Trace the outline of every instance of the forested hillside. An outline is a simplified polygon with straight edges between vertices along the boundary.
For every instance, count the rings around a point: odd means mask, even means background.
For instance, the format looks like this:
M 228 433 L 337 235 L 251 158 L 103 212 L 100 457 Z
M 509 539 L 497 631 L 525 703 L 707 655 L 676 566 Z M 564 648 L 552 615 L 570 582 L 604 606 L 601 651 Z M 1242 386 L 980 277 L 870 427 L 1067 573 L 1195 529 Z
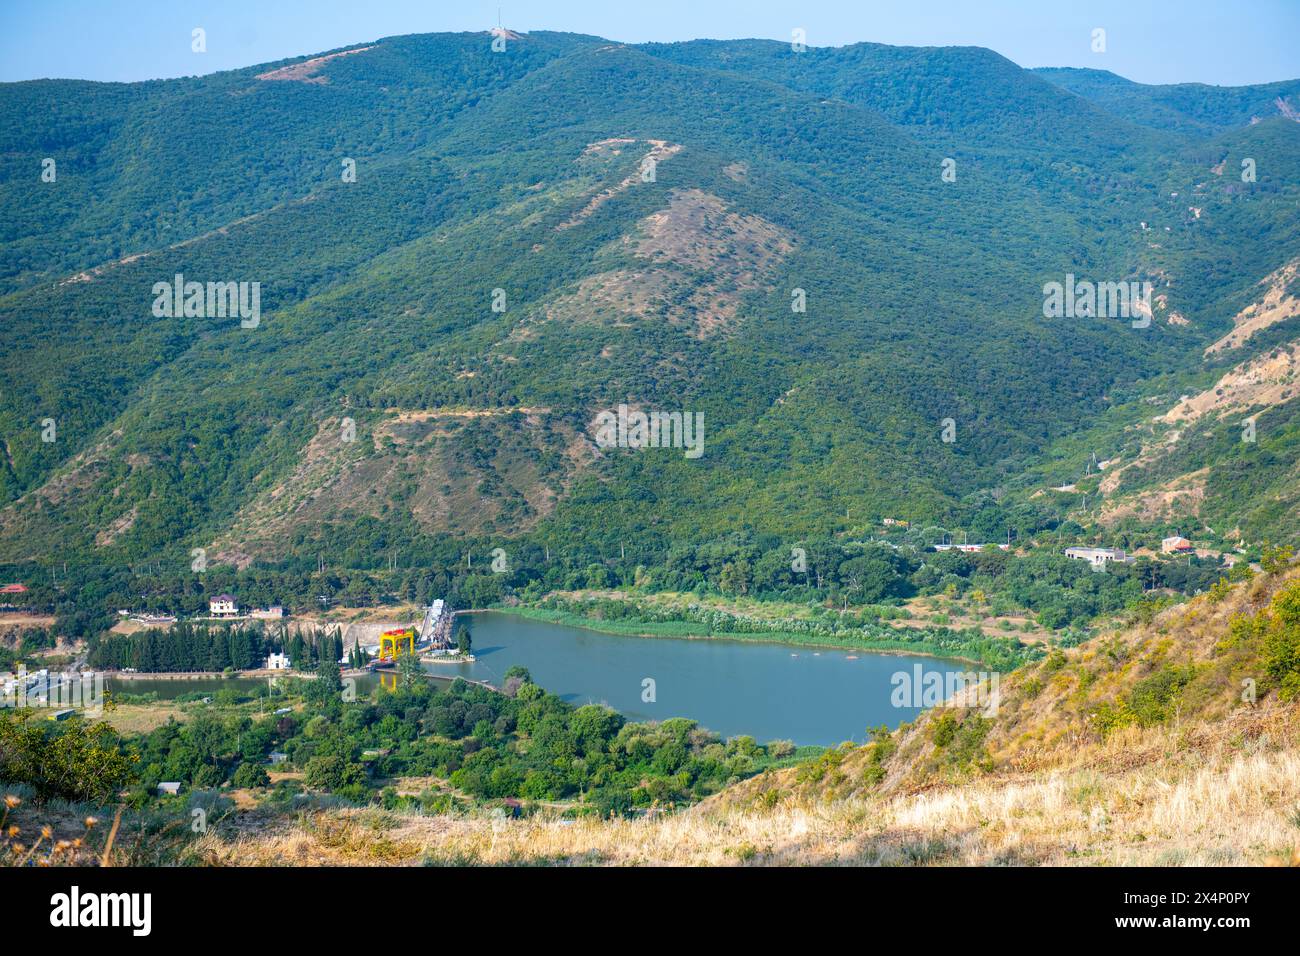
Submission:
M 1139 125 L 1195 136 L 1221 133 L 1280 115 L 1293 120 L 1300 111 L 1300 83 L 1294 80 L 1243 87 L 1220 87 L 1197 83 L 1158 85 L 1139 84 L 1104 70 L 1068 68 L 1040 68 L 1033 71 L 1050 82 L 1090 100 L 1115 115 Z
M 189 79 L 123 85 L 50 80 L 0 85 L 0 309 L 6 334 L 0 340 L 0 554 L 8 580 L 140 567 L 186 579 L 196 548 L 215 566 L 451 569 L 502 546 L 520 563 L 672 567 L 674 548 L 712 546 L 777 553 L 814 536 L 852 540 L 887 516 L 1016 541 L 1043 534 L 1159 536 L 1185 514 L 1129 504 L 1203 469 L 1204 522 L 1251 545 L 1297 537 L 1294 361 L 1272 359 L 1272 388 L 1176 414 L 1178 405 L 1251 361 L 1295 354 L 1300 128 L 1289 111 L 1296 83 L 1233 90 L 1145 87 L 1092 71 L 1026 71 L 985 49 L 860 46 L 800 51 L 764 40 L 629 46 L 577 35 L 535 33 L 493 51 L 489 34 L 395 36 L 308 58 Z M 590 423 L 617 406 L 703 415 L 703 450 L 600 448 Z M 1152 282 L 1152 318 L 1044 318 L 1044 285 L 1071 275 L 1099 282 Z M 260 317 L 159 314 L 157 284 L 183 281 L 260 283 Z M 1041 493 L 1087 472 L 1089 499 Z M 1156 453 L 1168 429 L 1186 418 L 1174 459 Z M 1117 462 L 1110 486 L 1088 466 L 1094 455 Z M 1258 441 L 1240 441 L 1241 418 L 1255 415 Z M 1249 333 L 1207 352 L 1247 320 Z

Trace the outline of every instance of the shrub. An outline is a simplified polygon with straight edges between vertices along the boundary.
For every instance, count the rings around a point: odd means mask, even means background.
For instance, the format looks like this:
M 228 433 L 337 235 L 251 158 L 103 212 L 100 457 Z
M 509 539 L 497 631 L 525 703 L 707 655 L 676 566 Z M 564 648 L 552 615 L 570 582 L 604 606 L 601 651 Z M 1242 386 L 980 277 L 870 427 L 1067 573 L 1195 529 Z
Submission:
M 77 717 L 56 725 L 32 716 L 28 711 L 0 715 L 0 780 L 24 782 L 31 787 L 40 803 L 56 798 L 72 802 L 108 800 L 131 782 L 135 758 L 123 751 L 119 737 L 110 725 Z
M 931 739 L 935 746 L 941 749 L 947 747 L 955 737 L 957 726 L 956 714 L 949 710 L 943 713 L 935 720 L 930 732 Z
M 1286 701 L 1300 695 L 1300 583 L 1296 583 L 1281 592 L 1274 598 L 1264 634 L 1261 651 L 1261 662 L 1266 672 L 1278 682 L 1280 696 Z
M 795 746 L 793 742 L 788 740 L 773 740 L 766 745 L 767 753 L 774 759 L 782 759 L 791 755 L 795 752 Z
M 1167 666 L 1138 682 L 1130 693 L 1127 705 L 1139 726 L 1148 727 L 1163 723 L 1170 718 L 1183 689 L 1195 678 L 1196 670 L 1192 665 L 1178 666 Z

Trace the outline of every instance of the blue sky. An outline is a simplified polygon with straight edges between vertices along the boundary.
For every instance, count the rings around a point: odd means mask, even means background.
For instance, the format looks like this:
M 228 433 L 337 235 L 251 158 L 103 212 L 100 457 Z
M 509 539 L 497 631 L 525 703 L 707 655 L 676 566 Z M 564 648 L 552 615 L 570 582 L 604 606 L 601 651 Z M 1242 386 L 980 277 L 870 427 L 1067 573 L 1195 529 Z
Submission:
M 498 7 L 505 25 L 521 31 L 544 29 L 589 33 L 625 42 L 752 37 L 789 39 L 793 27 L 805 28 L 810 46 L 834 46 L 863 41 L 911 45 L 977 45 L 991 48 L 1024 66 L 1080 66 L 1106 69 L 1148 84 L 1194 81 L 1230 85 L 1300 78 L 1300 0 L 860 0 L 776 2 L 761 0 L 530 0 L 177 0 L 0 0 L 0 81 L 60 76 L 102 80 L 136 80 L 206 73 L 297 56 L 394 34 L 483 29 L 496 23 Z M 191 51 L 191 30 L 197 26 L 207 31 L 207 53 Z M 1106 53 L 1093 53 L 1090 47 L 1093 28 L 1106 29 Z

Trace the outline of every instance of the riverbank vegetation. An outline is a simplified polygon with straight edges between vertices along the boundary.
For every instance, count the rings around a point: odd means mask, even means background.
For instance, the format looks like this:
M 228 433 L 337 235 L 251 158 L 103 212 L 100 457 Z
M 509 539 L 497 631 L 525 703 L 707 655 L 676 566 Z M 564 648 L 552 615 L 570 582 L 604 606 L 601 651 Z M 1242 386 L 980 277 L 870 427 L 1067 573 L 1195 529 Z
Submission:
M 1014 640 L 986 637 L 977 630 L 957 631 L 945 628 L 892 628 L 873 618 L 856 615 L 828 615 L 825 620 L 755 618 L 696 606 L 662 610 L 632 600 L 600 598 L 572 600 L 551 596 L 535 606 L 510 607 L 510 614 L 619 635 L 698 638 L 717 637 L 739 640 L 941 656 L 976 662 L 998 670 L 1010 669 L 1043 653 L 1040 648 L 1027 647 Z
M 503 693 L 458 680 L 444 687 L 426 680 L 415 667 L 401 667 L 394 691 L 377 690 L 371 699 L 357 700 L 345 689 L 336 667 L 325 662 L 313 680 L 288 681 L 273 714 L 259 697 L 230 692 L 184 707 L 184 720 L 169 719 L 144 733 L 119 735 L 108 722 L 79 718 L 53 724 L 28 711 L 0 714 L 0 781 L 27 783 L 37 800 L 108 800 L 121 790 L 137 810 L 175 799 L 156 795 L 159 783 L 178 782 L 186 794 L 245 792 L 245 799 L 272 808 L 291 808 L 323 796 L 339 804 L 447 812 L 509 802 L 514 813 L 536 806 L 562 807 L 572 814 L 624 814 L 689 805 L 739 780 L 821 751 L 778 740 L 763 745 L 744 735 L 724 740 L 684 718 L 639 725 L 600 705 L 573 706 L 537 686 L 522 667 L 507 672 Z
M 212 650 L 177 630 L 174 646 L 156 636 L 107 634 L 121 606 L 154 613 L 197 615 L 205 611 L 209 597 L 226 590 L 248 605 L 281 603 L 294 614 L 315 614 L 332 604 L 354 608 L 407 608 L 442 596 L 455 607 L 469 609 L 509 605 L 574 616 L 571 621 L 614 632 L 696 637 L 708 634 L 780 635 L 797 643 L 898 644 L 898 648 L 991 661 L 984 654 L 1018 653 L 1008 627 L 992 642 L 978 620 L 1017 619 L 1025 642 L 1076 643 L 1094 622 L 1146 604 L 1207 589 L 1229 572 L 1217 559 L 1162 560 L 1145 557 L 1098 575 L 1085 562 L 1068 559 L 1049 541 L 1021 554 L 992 548 L 976 553 L 928 551 L 916 536 L 897 530 L 889 540 L 849 541 L 831 537 L 804 542 L 795 550 L 770 538 L 733 536 L 699 545 L 673 545 L 655 553 L 602 558 L 579 545 L 561 557 L 530 543 L 510 551 L 507 571 L 489 571 L 490 551 L 484 542 L 483 562 L 446 547 L 421 569 L 322 571 L 295 559 L 275 567 L 219 568 L 199 576 L 158 565 L 90 572 L 71 567 L 58 581 L 28 565 L 0 566 L 0 576 L 34 581 L 22 606 L 55 614 L 57 623 L 44 634 L 90 640 L 96 666 L 139 666 L 128 661 L 152 662 L 151 670 L 188 669 L 165 661 L 197 663 L 207 655 L 235 662 L 251 659 L 244 632 L 227 635 L 207 630 L 222 646 Z M 564 595 L 578 592 L 637 594 L 632 607 L 576 605 Z M 952 627 L 941 610 L 918 622 L 912 612 L 919 602 L 963 607 L 964 626 Z M 250 630 L 249 639 L 263 658 L 269 645 Z

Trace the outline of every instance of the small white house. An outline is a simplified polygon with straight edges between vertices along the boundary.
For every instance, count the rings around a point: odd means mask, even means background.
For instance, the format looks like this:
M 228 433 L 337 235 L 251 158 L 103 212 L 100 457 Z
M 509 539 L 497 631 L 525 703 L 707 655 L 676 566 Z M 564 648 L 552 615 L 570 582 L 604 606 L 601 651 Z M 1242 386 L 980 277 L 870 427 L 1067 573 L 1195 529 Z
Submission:
M 287 754 L 277 751 L 272 751 L 269 755 L 269 762 L 273 765 L 277 765 L 287 761 Z
M 1162 539 L 1161 551 L 1165 553 L 1173 554 L 1191 551 L 1193 550 L 1193 544 L 1187 538 L 1176 535 Z
M 157 790 L 160 795 L 175 795 L 179 793 L 181 786 L 181 782 L 160 782 L 157 786 Z
M 238 616 L 239 611 L 238 606 L 234 597 L 227 594 L 223 594 L 215 597 L 210 600 L 210 616 L 215 617 L 233 617 Z
M 290 658 L 286 655 L 281 653 L 273 653 L 268 656 L 266 663 L 266 669 L 271 670 L 288 670 L 291 666 Z
M 1123 549 L 1107 548 L 1072 547 L 1065 549 L 1065 555 L 1071 559 L 1088 561 L 1095 571 L 1104 571 L 1109 563 L 1119 563 L 1123 564 L 1134 563 L 1135 559 L 1127 555 Z

